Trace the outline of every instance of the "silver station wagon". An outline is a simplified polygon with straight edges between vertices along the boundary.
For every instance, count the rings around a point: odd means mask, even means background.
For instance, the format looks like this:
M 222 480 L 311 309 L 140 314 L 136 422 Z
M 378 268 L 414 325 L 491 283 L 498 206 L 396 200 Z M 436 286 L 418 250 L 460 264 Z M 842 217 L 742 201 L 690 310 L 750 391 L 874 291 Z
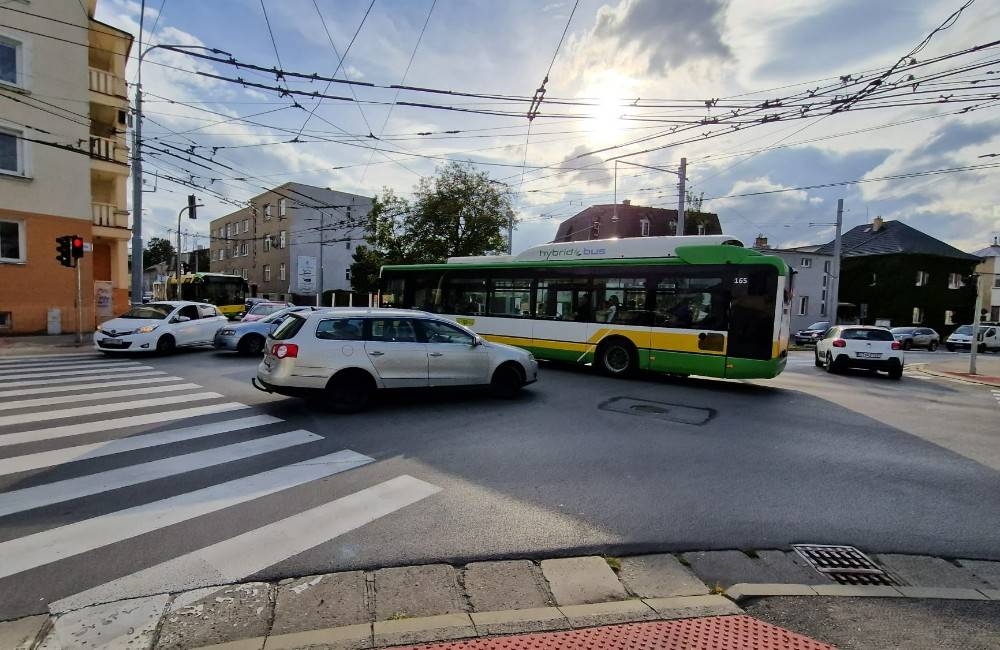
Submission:
M 302 397 L 322 395 L 325 403 L 336 412 L 353 412 L 365 407 L 377 389 L 487 386 L 496 397 L 514 397 L 522 387 L 537 380 L 538 365 L 532 354 L 520 348 L 489 342 L 473 332 L 447 319 L 420 311 L 380 309 L 338 309 L 311 313 L 290 313 L 267 339 L 263 358 L 253 384 L 263 391 Z

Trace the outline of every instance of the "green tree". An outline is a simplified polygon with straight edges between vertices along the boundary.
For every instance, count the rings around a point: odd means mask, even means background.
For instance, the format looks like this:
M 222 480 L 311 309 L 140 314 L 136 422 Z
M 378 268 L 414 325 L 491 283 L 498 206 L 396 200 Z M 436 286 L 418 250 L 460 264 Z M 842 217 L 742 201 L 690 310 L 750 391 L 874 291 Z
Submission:
M 143 264 L 146 268 L 161 263 L 173 264 L 175 250 L 171 243 L 166 239 L 157 237 L 153 237 L 148 242 L 143 252 Z
M 415 186 L 413 200 L 407 200 L 386 187 L 374 198 L 365 231 L 366 246 L 359 246 L 355 251 L 351 268 L 352 288 L 359 292 L 374 292 L 377 288 L 379 271 L 382 265 L 443 262 L 449 257 L 503 253 L 506 249 L 508 223 L 514 217 L 509 192 L 504 185 L 492 181 L 485 172 L 476 171 L 471 165 L 453 162 L 437 169 L 434 177 L 422 177 Z

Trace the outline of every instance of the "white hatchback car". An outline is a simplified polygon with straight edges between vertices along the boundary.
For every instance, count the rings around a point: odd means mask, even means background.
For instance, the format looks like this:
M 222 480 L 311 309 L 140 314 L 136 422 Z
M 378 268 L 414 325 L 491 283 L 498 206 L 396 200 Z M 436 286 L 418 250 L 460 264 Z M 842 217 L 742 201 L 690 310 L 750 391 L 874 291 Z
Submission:
M 325 401 L 337 412 L 353 412 L 363 408 L 377 389 L 434 387 L 489 386 L 493 395 L 512 398 L 523 385 L 537 381 L 538 365 L 531 353 L 519 348 L 486 341 L 473 332 L 453 322 L 432 314 L 409 310 L 343 308 L 334 310 L 290 314 L 267 339 L 264 358 L 258 367 L 254 385 L 263 391 L 295 396 L 327 395 Z
M 168 353 L 179 347 L 206 345 L 211 346 L 217 330 L 227 324 L 228 320 L 213 305 L 186 301 L 159 301 L 146 304 L 134 305 L 126 314 L 101 324 L 94 336 L 95 348 L 105 353 L 130 352 L 149 352 Z
M 896 341 L 891 331 L 883 327 L 838 325 L 830 328 L 817 343 L 815 354 L 815 366 L 825 367 L 828 372 L 834 373 L 847 368 L 858 368 L 887 371 L 890 378 L 900 379 L 903 373 L 904 357 L 900 342 Z

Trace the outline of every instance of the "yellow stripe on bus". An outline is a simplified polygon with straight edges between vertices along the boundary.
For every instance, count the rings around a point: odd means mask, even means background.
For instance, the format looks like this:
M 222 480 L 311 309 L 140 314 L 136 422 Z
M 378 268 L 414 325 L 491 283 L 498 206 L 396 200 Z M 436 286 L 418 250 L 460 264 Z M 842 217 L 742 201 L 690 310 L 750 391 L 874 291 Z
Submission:
M 607 336 L 616 335 L 629 339 L 637 348 L 705 354 L 725 356 L 726 350 L 707 350 L 699 348 L 698 333 L 656 332 L 640 331 L 611 328 L 601 328 L 586 342 L 577 342 L 557 341 L 548 339 L 506 336 L 490 334 L 484 336 L 487 340 L 522 347 L 532 346 L 583 353 L 594 350 L 597 344 Z

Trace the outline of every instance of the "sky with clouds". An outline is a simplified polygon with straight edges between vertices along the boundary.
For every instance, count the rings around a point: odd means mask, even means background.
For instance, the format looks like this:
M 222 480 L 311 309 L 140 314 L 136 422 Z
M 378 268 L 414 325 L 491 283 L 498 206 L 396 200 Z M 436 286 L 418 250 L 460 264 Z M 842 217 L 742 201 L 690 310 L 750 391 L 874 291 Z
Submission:
M 265 0 L 156 0 L 147 0 L 143 42 L 207 46 L 224 50 L 244 62 L 385 85 L 408 85 L 486 94 L 531 96 L 552 64 L 540 116 L 527 125 L 526 103 L 332 84 L 327 92 L 358 101 L 289 97 L 198 75 L 198 71 L 310 92 L 325 91 L 326 83 L 287 79 L 192 58 L 174 51 L 153 50 L 143 64 L 144 134 L 156 146 L 197 144 L 207 169 L 163 154 L 150 158 L 146 171 L 186 177 L 235 201 L 242 201 L 289 180 L 372 196 L 386 186 L 404 195 L 446 159 L 469 160 L 510 186 L 520 222 L 514 237 L 514 250 L 551 240 L 559 221 L 592 204 L 613 202 L 615 165 L 609 157 L 671 143 L 664 114 L 706 117 L 707 109 L 628 108 L 629 98 L 676 100 L 745 97 L 771 99 L 836 80 L 840 76 L 888 68 L 960 6 L 959 0 L 768 0 L 619 0 L 550 1 L 426 0 Z M 981 248 L 1000 227 L 997 169 L 740 197 L 728 196 L 984 163 L 983 155 L 1000 152 L 1000 102 L 988 107 L 959 115 L 957 105 L 894 106 L 763 125 L 621 159 L 647 166 L 675 168 L 681 156 L 688 157 L 690 190 L 705 197 L 704 209 L 719 213 L 725 232 L 749 241 L 762 232 L 775 245 L 788 246 L 829 241 L 838 197 L 845 199 L 847 229 L 876 216 L 899 219 L 968 251 Z M 1000 4 L 978 0 L 919 54 L 924 59 L 995 40 L 1000 20 Z M 676 176 L 623 163 L 617 167 L 617 197 L 642 205 L 676 207 Z M 145 235 L 165 235 L 189 190 L 160 179 L 156 192 L 145 193 Z M 97 18 L 138 35 L 140 3 L 135 0 L 99 0 Z M 203 217 L 187 226 L 204 235 L 210 220 L 235 208 L 202 191 Z M 396 105 L 395 101 L 428 102 L 458 108 L 519 113 L 487 115 Z M 970 55 L 961 61 L 996 59 L 994 48 Z M 552 57 L 572 11 L 572 20 L 554 62 Z M 608 149 L 637 138 L 651 138 L 641 145 Z M 556 103 L 570 97 L 587 106 Z M 300 142 L 277 145 L 301 132 Z M 129 82 L 136 79 L 134 60 L 129 65 Z

